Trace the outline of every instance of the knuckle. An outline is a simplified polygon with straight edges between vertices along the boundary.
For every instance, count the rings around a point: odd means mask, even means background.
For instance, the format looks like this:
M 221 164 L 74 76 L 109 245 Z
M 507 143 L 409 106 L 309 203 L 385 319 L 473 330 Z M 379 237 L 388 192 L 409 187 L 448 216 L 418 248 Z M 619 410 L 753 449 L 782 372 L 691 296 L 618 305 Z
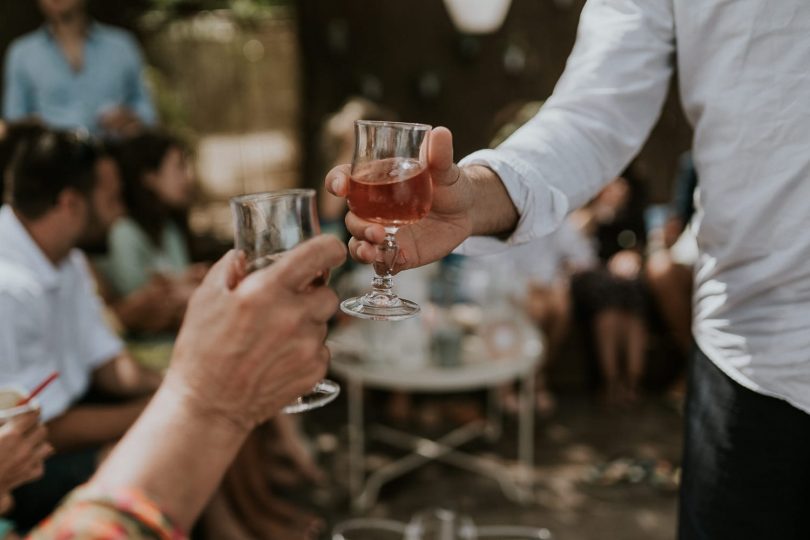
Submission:
M 317 337 L 320 343 L 324 343 L 328 335 L 328 324 L 324 323 L 317 326 L 318 330 L 316 332 Z
M 323 366 L 324 372 L 326 369 L 326 367 L 329 363 L 331 359 L 331 352 L 329 348 L 322 344 L 321 353 L 321 359 Z
M 281 320 L 278 326 L 281 333 L 285 336 L 289 336 L 296 333 L 302 322 L 302 315 L 300 310 L 290 310 Z
M 324 288 L 324 297 L 322 301 L 325 306 L 332 312 L 335 312 L 338 308 L 340 300 L 337 294 L 333 289 L 329 288 Z
M 13 425 L 4 437 L 8 444 L 15 446 L 19 446 L 23 439 L 23 434 L 21 430 L 17 425 Z
M 320 350 L 323 346 L 321 342 L 317 339 L 317 335 L 304 340 L 303 339 L 299 347 L 299 353 L 300 357 L 308 362 L 317 361 L 320 354 Z
M 31 467 L 31 471 L 29 475 L 29 480 L 35 480 L 41 478 L 44 474 L 44 466 L 42 462 L 38 462 Z
M 255 302 L 255 294 L 248 290 L 242 289 L 238 289 L 234 295 L 234 302 L 236 306 L 239 310 L 245 310 L 252 309 L 253 305 Z

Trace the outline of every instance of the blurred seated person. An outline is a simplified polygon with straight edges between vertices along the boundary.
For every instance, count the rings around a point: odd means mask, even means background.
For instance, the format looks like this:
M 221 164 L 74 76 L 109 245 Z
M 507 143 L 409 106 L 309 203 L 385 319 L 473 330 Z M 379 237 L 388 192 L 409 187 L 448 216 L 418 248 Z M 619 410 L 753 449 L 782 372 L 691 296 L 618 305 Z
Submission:
M 472 264 L 483 267 L 493 281 L 502 281 L 504 285 L 494 287 L 520 307 L 542 332 L 545 342 L 545 359 L 536 377 L 536 408 L 539 413 L 549 415 L 555 410 L 555 400 L 549 388 L 547 373 L 550 365 L 557 360 L 564 341 L 569 334 L 571 318 L 571 301 L 570 280 L 573 275 L 594 268 L 597 263 L 596 255 L 589 239 L 569 221 L 565 222 L 548 235 L 527 243 L 518 245 L 498 254 L 469 258 Z M 518 410 L 517 396 L 510 390 L 503 395 L 503 402 L 506 409 L 514 412 Z
M 95 267 L 99 271 L 105 296 L 126 329 L 132 332 L 149 334 L 177 331 L 190 294 L 204 276 L 206 265 L 191 265 L 187 213 L 195 190 L 183 143 L 165 133 L 149 131 L 121 141 L 112 148 L 123 183 L 123 197 L 128 214 L 115 222 L 108 235 L 105 255 L 94 258 Z
M 115 222 L 107 237 L 107 255 L 94 259 L 102 281 L 110 287 L 109 302 L 127 331 L 142 337 L 159 333 L 175 333 L 179 328 L 190 297 L 205 275 L 207 265 L 191 263 L 187 214 L 194 192 L 194 183 L 183 144 L 176 138 L 160 131 L 146 131 L 114 144 L 113 150 L 123 182 L 123 197 L 128 214 Z M 254 433 L 248 440 L 217 499 L 219 503 L 205 514 L 211 537 L 227 538 L 230 533 L 222 528 L 227 523 L 233 522 L 233 528 L 252 528 L 254 537 L 283 536 L 291 532 L 281 524 L 287 521 L 310 524 L 320 520 L 287 504 L 271 492 L 270 486 L 322 480 L 323 475 L 308 451 L 293 417 L 281 416 Z M 146 354 L 142 343 L 130 342 L 132 354 L 140 361 L 157 368 L 164 368 L 168 360 L 170 343 L 155 354 Z M 273 521 L 269 519 L 270 513 L 256 504 L 262 500 L 274 500 L 274 508 L 290 510 Z M 262 471 L 272 482 L 260 482 L 261 474 L 256 471 Z M 237 500 L 239 508 L 236 517 L 232 509 Z M 265 530 L 261 528 L 263 521 L 271 521 Z
M 14 523 L 1 517 L 15 505 L 10 491 L 23 484 L 40 478 L 44 472 L 43 461 L 54 452 L 47 440 L 46 430 L 39 420 L 39 411 L 31 411 L 7 419 L 0 419 L 0 476 L 0 539 L 9 540 L 17 538 L 13 533 Z
M 623 175 L 613 180 L 591 201 L 583 208 L 574 212 L 571 218 L 578 228 L 594 239 L 601 264 L 598 268 L 580 273 L 572 279 L 572 293 L 578 317 L 585 326 L 590 345 L 594 348 L 603 385 L 604 397 L 607 403 L 612 405 L 633 403 L 639 396 L 641 379 L 644 373 L 648 340 L 648 296 L 641 274 L 646 238 L 646 231 L 643 213 L 645 208 L 643 188 L 629 169 Z
M 232 251 L 215 265 L 193 297 L 175 349 L 168 374 L 152 402 L 87 485 L 70 496 L 61 508 L 28 537 L 33 540 L 61 538 L 125 539 L 144 538 L 184 539 L 220 484 L 225 473 L 254 428 L 266 422 L 325 375 L 329 354 L 324 344 L 327 322 L 337 309 L 337 296 L 325 286 L 313 286 L 313 279 L 345 261 L 346 250 L 337 239 L 325 234 L 293 249 L 280 262 L 246 276 L 245 260 Z M 244 534 L 241 538 L 304 538 L 306 531 L 299 530 L 287 535 L 260 536 Z
M 139 48 L 134 38 L 128 32 L 93 21 L 86 12 L 86 0 L 37 0 L 45 21 L 41 28 L 17 39 L 10 45 L 5 59 L 3 116 L 7 121 L 36 116 L 48 125 L 61 128 L 83 128 L 96 136 L 119 137 L 136 132 L 144 125 L 155 124 L 156 115 L 143 78 L 143 64 Z
M 668 218 L 659 234 L 658 249 L 651 250 L 645 265 L 645 278 L 657 307 L 675 343 L 684 357 L 688 357 L 693 345 L 691 326 L 693 266 L 697 258 L 697 246 L 694 232 L 689 224 L 694 213 L 694 195 L 698 180 L 690 152 L 681 156 L 674 186 L 674 194 Z
M 160 376 L 137 366 L 126 353 L 120 340 L 111 332 L 102 317 L 102 304 L 95 292 L 87 262 L 78 246 L 98 242 L 121 214 L 120 187 L 114 176 L 97 174 L 108 156 L 100 155 L 97 148 L 72 133 L 47 131 L 25 141 L 18 149 L 9 170 L 11 201 L 0 209 L 0 349 L 0 385 L 11 383 L 32 387 L 53 370 L 61 375 L 41 396 L 42 418 L 48 427 L 49 440 L 58 453 L 47 461 L 43 479 L 17 489 L 13 517 L 22 528 L 29 527 L 43 517 L 70 489 L 85 481 L 95 469 L 100 448 L 119 439 L 135 420 L 160 382 Z M 120 401 L 103 403 L 87 403 L 82 401 L 89 392 Z
M 563 343 L 569 333 L 571 313 L 570 278 L 573 274 L 593 268 L 597 262 L 592 243 L 580 230 L 568 220 L 548 235 L 532 242 L 515 246 L 507 251 L 482 258 L 490 261 L 492 276 L 509 276 L 513 296 L 529 317 L 540 329 L 545 339 L 545 361 L 538 372 L 536 382 L 536 410 L 546 416 L 555 410 L 555 400 L 549 388 L 547 375 L 549 367 L 556 361 Z M 496 115 L 495 121 L 498 126 L 490 146 L 495 148 L 533 117 L 543 105 L 543 101 L 513 102 Z M 504 405 L 509 410 L 518 411 L 517 396 L 511 391 L 504 395 Z

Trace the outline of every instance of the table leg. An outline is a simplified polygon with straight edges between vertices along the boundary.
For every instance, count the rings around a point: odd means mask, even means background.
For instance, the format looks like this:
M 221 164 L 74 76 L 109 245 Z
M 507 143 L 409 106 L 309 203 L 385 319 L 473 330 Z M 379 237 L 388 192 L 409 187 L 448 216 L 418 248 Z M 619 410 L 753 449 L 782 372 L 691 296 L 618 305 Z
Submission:
M 535 370 L 533 366 L 524 376 L 521 385 L 520 405 L 518 439 L 518 459 L 520 467 L 519 480 L 526 491 L 526 495 L 530 497 L 533 482 L 532 475 L 534 464 L 534 426 Z
M 352 501 L 355 505 L 363 489 L 365 470 L 364 456 L 365 452 L 365 442 L 363 408 L 363 385 L 355 379 L 348 378 L 348 385 L 349 444 L 349 491 Z
M 487 437 L 490 442 L 493 442 L 500 438 L 502 431 L 502 411 L 500 402 L 501 396 L 500 388 L 488 388 L 487 395 L 487 403 L 486 407 L 487 413 Z

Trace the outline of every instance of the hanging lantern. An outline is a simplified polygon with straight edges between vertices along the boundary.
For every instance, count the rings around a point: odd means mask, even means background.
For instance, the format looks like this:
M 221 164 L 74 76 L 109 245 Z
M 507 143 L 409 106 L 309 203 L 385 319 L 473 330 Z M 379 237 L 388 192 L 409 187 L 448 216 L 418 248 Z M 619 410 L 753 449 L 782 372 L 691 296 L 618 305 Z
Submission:
M 511 4 L 511 0 L 444 0 L 447 10 L 454 25 L 459 32 L 466 34 L 487 34 L 495 32 L 502 26 Z

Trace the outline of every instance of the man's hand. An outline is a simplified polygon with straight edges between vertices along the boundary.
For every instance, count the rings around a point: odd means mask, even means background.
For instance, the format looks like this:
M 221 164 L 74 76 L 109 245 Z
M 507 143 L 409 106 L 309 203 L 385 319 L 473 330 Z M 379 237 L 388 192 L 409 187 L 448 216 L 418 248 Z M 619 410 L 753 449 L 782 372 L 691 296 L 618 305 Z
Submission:
M 98 125 L 109 135 L 118 136 L 131 136 L 139 132 L 143 126 L 141 120 L 133 111 L 126 107 L 121 106 L 117 106 L 107 110 L 98 116 Z
M 395 266 L 395 271 L 424 265 L 444 257 L 472 234 L 493 234 L 504 231 L 493 230 L 476 217 L 475 209 L 481 203 L 482 187 L 500 189 L 506 197 L 508 211 L 515 212 L 500 181 L 492 171 L 483 167 L 460 168 L 453 163 L 452 135 L 446 128 L 438 127 L 433 130 L 430 136 L 428 164 L 434 187 L 433 200 L 430 214 L 415 224 L 401 228 L 397 235 L 400 250 Z M 352 256 L 359 261 L 369 263 L 374 261 L 377 255 L 375 246 L 383 241 L 385 234 L 383 226 L 366 221 L 350 212 L 346 218 L 346 225 L 352 237 L 349 243 L 349 249 Z M 349 191 L 350 165 L 341 165 L 330 171 L 326 178 L 326 187 L 332 194 L 347 198 Z
M 15 417 L 0 427 L 0 488 L 0 506 L 8 505 L 11 501 L 7 494 L 13 488 L 41 477 L 43 473 L 43 460 L 54 452 L 46 439 L 46 428 L 40 424 L 38 412 L 29 412 Z
M 324 343 L 327 332 L 326 323 L 337 309 L 337 297 L 329 288 L 313 286 L 313 279 L 345 261 L 345 249 L 338 239 L 330 236 L 321 236 L 308 241 L 290 251 L 275 264 L 246 276 L 244 257 L 232 251 L 212 267 L 202 284 L 192 297 L 165 382 L 167 387 L 182 394 L 188 403 L 201 414 L 232 422 L 241 429 L 250 429 L 272 417 L 284 406 L 311 389 L 326 372 L 329 352 Z

